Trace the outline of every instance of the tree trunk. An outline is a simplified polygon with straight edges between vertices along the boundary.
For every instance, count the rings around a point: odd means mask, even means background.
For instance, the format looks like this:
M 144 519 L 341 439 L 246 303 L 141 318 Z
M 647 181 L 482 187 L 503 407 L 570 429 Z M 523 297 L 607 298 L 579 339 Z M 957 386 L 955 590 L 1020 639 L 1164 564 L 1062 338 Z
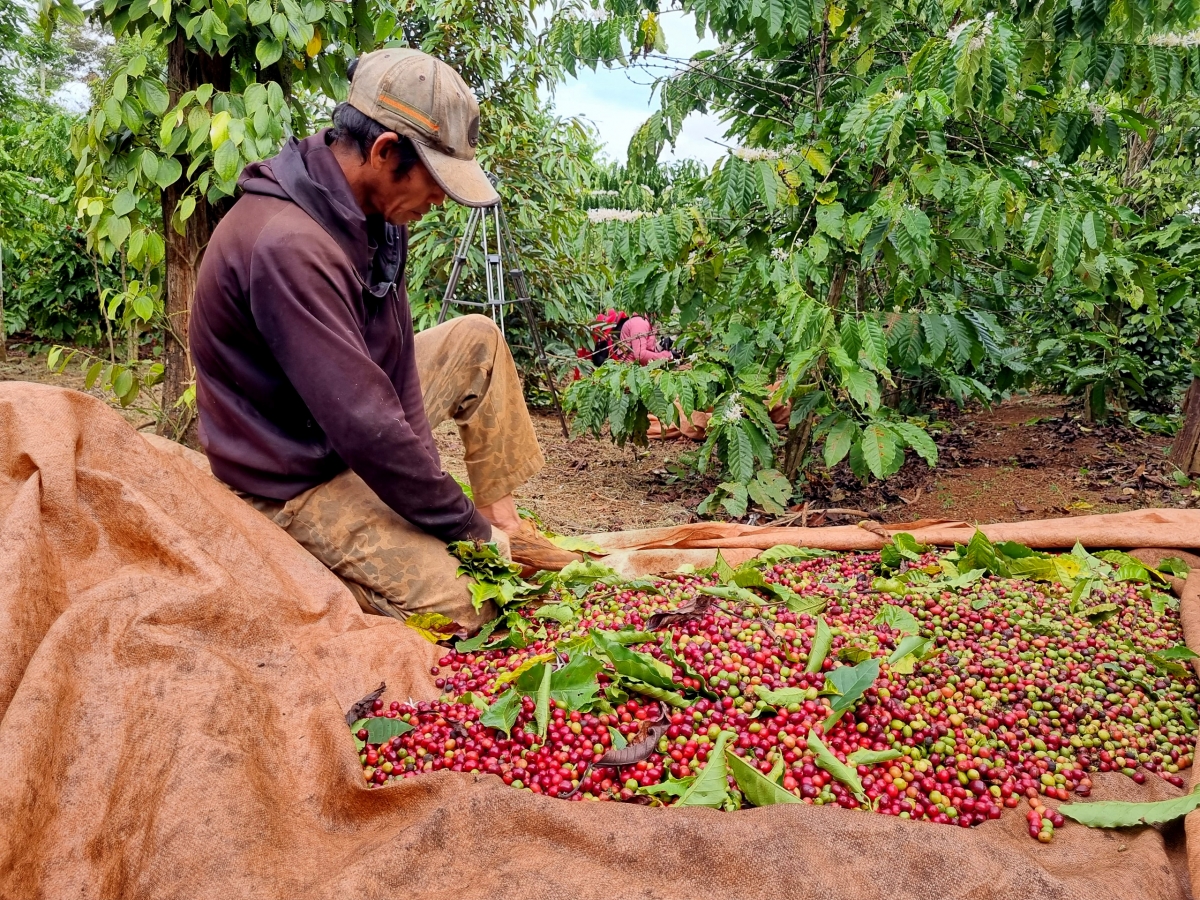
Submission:
M 197 197 L 195 210 L 185 223 L 182 235 L 171 224 L 177 206 L 187 193 L 192 183 L 185 176 L 162 192 L 162 211 L 166 251 L 164 355 L 164 376 L 161 383 L 163 416 L 158 426 L 158 433 L 196 446 L 194 410 L 179 402 L 195 380 L 188 350 L 188 323 L 196 282 L 196 274 L 204 251 L 223 210 L 211 204 L 202 196 Z M 184 93 L 206 83 L 213 83 L 215 91 L 228 91 L 230 87 L 230 68 L 228 59 L 189 51 L 184 34 L 179 34 L 168 48 L 168 86 L 172 105 Z M 190 161 L 181 158 L 185 173 Z
M 6 331 L 4 323 L 4 289 L 3 266 L 3 241 L 0 241 L 0 362 L 7 362 L 6 335 Z
M 1173 442 L 1169 459 L 1173 463 L 1189 476 L 1200 472 L 1200 378 L 1194 378 L 1184 398 L 1183 405 L 1184 424 Z

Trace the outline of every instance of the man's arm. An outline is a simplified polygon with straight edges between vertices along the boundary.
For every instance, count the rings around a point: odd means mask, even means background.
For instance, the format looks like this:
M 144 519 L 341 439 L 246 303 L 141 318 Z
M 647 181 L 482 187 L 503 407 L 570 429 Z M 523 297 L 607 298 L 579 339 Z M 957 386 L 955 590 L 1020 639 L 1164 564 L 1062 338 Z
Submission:
M 448 541 L 469 538 L 489 540 L 492 529 L 451 476 L 443 472 L 436 455 L 414 431 L 390 377 L 371 359 L 353 313 L 361 289 L 346 259 L 323 241 L 314 241 L 307 234 L 278 234 L 255 249 L 251 272 L 251 309 L 256 323 L 276 359 L 339 455 L 396 513 L 429 533 Z

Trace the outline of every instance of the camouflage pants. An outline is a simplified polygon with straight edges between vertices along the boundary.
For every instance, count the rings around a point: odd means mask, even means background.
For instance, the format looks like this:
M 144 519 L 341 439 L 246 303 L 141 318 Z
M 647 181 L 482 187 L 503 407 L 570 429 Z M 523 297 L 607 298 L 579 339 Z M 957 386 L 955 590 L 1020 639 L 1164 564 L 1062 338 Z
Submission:
M 278 524 L 345 583 L 364 610 L 403 619 L 415 613 L 438 612 L 473 630 L 496 616 L 494 607 L 475 612 L 470 601 L 469 579 L 456 576 L 458 560 L 449 554 L 443 541 L 424 532 L 393 511 L 355 473 L 348 471 L 285 502 L 245 495 L 245 499 Z M 487 506 L 514 491 L 540 470 L 544 462 L 524 400 L 516 368 L 504 338 L 489 317 L 469 314 L 415 335 L 417 362 L 427 416 L 434 428 L 450 417 L 457 423 L 464 446 L 466 467 L 476 503 Z

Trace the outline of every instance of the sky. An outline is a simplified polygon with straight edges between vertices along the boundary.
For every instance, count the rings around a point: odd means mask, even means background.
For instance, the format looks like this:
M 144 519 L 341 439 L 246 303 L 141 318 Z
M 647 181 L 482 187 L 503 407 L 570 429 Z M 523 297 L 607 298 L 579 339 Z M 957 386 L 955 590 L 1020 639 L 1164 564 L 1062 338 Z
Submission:
M 652 57 L 647 66 L 607 69 L 600 67 L 594 72 L 581 66 L 577 80 L 569 77 L 557 86 L 553 100 L 556 111 L 562 116 L 578 116 L 588 120 L 598 129 L 600 139 L 610 157 L 621 162 L 626 159 L 628 142 L 639 126 L 659 107 L 658 94 L 652 94 L 652 84 L 655 76 L 668 74 L 677 63 L 660 60 L 656 63 Z M 673 153 L 669 145 L 664 150 L 662 161 L 694 157 L 709 165 L 728 150 L 723 139 L 724 128 L 715 115 L 693 113 L 685 122 Z M 696 38 L 694 18 L 689 14 L 671 12 L 662 14 L 660 21 L 667 41 L 666 56 L 672 60 L 685 59 L 703 49 L 715 49 L 718 43 L 710 37 Z

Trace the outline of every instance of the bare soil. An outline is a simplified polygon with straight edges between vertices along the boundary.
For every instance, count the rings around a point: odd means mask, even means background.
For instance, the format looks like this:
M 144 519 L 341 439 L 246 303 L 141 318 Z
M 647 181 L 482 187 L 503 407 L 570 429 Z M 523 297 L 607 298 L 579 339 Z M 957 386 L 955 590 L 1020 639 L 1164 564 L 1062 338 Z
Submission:
M 1056 396 L 1017 396 L 989 410 L 944 410 L 935 435 L 941 456 L 934 469 L 913 457 L 892 480 L 863 488 L 844 465 L 810 474 L 803 492 L 806 499 L 780 520 L 813 525 L 846 523 L 867 516 L 890 523 L 940 517 L 977 523 L 1120 511 L 1133 508 L 1196 505 L 1200 492 L 1177 484 L 1165 456 L 1171 440 L 1124 426 L 1087 424 L 1077 407 Z M 518 502 L 536 512 L 546 527 L 562 533 L 584 533 L 678 524 L 697 520 L 694 510 L 713 485 L 685 471 L 678 458 L 699 446 L 686 440 L 651 443 L 648 448 L 621 447 L 589 436 L 565 438 L 552 411 L 534 410 L 534 422 L 548 465 L 520 491 Z M 9 360 L 0 364 L 0 380 L 26 380 L 83 390 L 83 373 L 73 364 L 61 376 L 49 373 L 44 359 L 10 347 Z M 460 440 L 452 423 L 446 423 L 434 434 L 448 471 L 465 478 Z M 120 410 L 135 428 L 152 429 L 154 421 L 144 411 Z M 766 525 L 773 517 L 752 513 L 748 521 Z

